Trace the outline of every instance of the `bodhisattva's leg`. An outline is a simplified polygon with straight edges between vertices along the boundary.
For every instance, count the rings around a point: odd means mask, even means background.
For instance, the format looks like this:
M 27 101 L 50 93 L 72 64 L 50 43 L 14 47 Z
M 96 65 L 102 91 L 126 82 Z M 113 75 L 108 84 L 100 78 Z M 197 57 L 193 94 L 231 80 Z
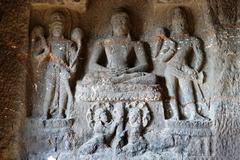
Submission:
M 170 95 L 170 105 L 173 113 L 172 118 L 174 120 L 179 120 L 180 116 L 179 115 L 179 110 L 177 100 L 177 78 L 171 74 L 167 74 L 165 73 L 166 84 L 168 91 L 169 97 Z
M 45 86 L 46 84 L 46 89 L 43 105 L 43 114 L 42 118 L 45 120 L 49 118 L 49 110 L 52 100 L 54 96 L 55 86 L 56 88 L 55 84 L 56 86 L 55 77 L 52 75 L 48 75 L 52 73 L 48 72 L 46 75 L 46 81 Z
M 66 86 L 67 88 L 66 83 L 66 79 L 62 78 L 60 78 L 60 82 L 59 86 L 60 84 L 59 88 L 60 86 L 59 95 L 59 111 L 58 118 L 60 118 L 61 119 L 66 117 L 65 113 L 67 102 L 67 93 Z
M 63 82 L 65 82 L 66 90 L 68 99 L 67 97 L 67 107 L 65 113 L 66 117 L 70 118 L 71 116 L 72 111 L 73 113 L 73 107 L 74 103 L 73 100 L 74 102 L 73 98 L 74 100 L 73 95 L 71 89 L 69 80 L 67 79 Z
M 185 104 L 185 115 L 187 119 L 192 120 L 198 119 L 202 119 L 204 118 L 197 113 L 197 108 L 194 96 L 193 83 L 192 81 L 185 79 L 179 79 L 179 85 L 183 95 L 183 99 Z

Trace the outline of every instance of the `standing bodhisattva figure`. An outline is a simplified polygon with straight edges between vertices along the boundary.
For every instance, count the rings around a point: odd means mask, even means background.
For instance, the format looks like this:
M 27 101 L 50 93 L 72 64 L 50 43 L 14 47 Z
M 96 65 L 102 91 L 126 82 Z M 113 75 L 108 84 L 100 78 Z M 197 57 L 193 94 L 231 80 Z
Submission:
M 184 110 L 185 117 L 190 120 L 203 119 L 203 117 L 197 112 L 197 108 L 194 95 L 193 83 L 200 81 L 200 76 L 199 72 L 201 68 L 203 61 L 203 53 L 200 47 L 200 41 L 196 38 L 189 35 L 187 28 L 187 22 L 185 13 L 182 8 L 175 8 L 172 18 L 172 32 L 170 38 L 177 43 L 177 48 L 176 52 L 172 58 L 168 62 L 167 67 L 165 71 L 165 75 L 168 91 L 170 98 L 170 105 L 172 109 L 173 113 L 173 119 L 178 120 L 180 115 L 179 116 L 179 111 L 177 99 L 178 95 L 177 94 L 177 85 L 179 85 L 182 95 Z
M 47 68 L 45 75 L 45 79 L 46 91 L 44 100 L 43 105 L 43 119 L 48 119 L 52 117 L 62 118 L 66 118 L 66 109 L 70 110 L 73 104 L 73 98 L 72 93 L 70 88 L 69 79 L 73 76 L 76 71 L 77 60 L 79 52 L 81 45 L 82 31 L 78 28 L 74 29 L 71 36 L 73 40 L 72 41 L 65 39 L 63 35 L 64 29 L 64 15 L 60 12 L 55 12 L 50 16 L 49 32 L 49 36 L 46 42 L 44 36 L 40 36 L 40 41 L 38 47 L 35 51 L 34 55 L 42 60 L 47 59 L 49 60 Z M 44 52 L 40 51 L 44 49 Z M 37 40 L 33 40 L 34 42 Z

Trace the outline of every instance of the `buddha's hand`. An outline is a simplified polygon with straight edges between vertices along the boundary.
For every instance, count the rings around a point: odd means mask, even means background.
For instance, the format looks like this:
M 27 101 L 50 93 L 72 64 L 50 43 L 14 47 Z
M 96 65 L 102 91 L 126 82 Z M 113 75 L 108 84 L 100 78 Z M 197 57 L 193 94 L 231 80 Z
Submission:
M 110 71 L 111 75 L 118 76 L 122 75 L 123 74 L 127 73 L 128 68 L 111 68 Z

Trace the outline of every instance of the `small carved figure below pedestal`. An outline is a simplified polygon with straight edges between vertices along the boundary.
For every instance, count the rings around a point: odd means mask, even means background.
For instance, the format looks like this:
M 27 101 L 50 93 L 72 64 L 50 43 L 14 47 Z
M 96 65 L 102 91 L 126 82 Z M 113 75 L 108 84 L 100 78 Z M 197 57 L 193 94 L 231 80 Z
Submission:
M 123 108 L 124 110 L 123 106 L 117 106 L 120 107 L 114 110 L 113 106 L 109 103 L 103 103 L 101 104 L 97 104 L 92 106 L 87 115 L 87 118 L 89 122 L 90 127 L 93 128 L 93 133 L 94 131 L 93 137 L 87 142 L 82 145 L 79 150 L 79 154 L 82 155 L 92 154 L 98 151 L 106 151 L 109 147 L 108 143 L 111 139 L 116 131 L 120 132 L 122 131 L 117 128 L 122 126 L 124 113 Z M 119 142 L 121 141 L 121 137 L 119 137 Z M 117 144 L 115 141 L 116 147 L 115 145 L 116 148 Z M 119 136 L 122 134 L 118 134 Z
M 129 104 L 128 109 L 128 124 L 127 128 L 128 132 L 128 141 L 127 145 L 123 147 L 123 151 L 126 152 L 127 155 L 131 156 L 135 156 L 139 154 L 143 154 L 147 149 L 148 144 L 146 140 L 144 139 L 143 135 L 143 131 L 149 122 L 151 117 L 150 118 L 150 113 L 147 107 L 146 103 L 142 102 L 133 102 Z
M 79 155 L 91 155 L 97 153 L 108 153 L 112 156 L 125 154 L 129 156 L 135 156 L 144 153 L 147 149 L 148 142 L 143 138 L 144 130 L 150 121 L 150 112 L 145 102 L 133 102 L 129 103 L 125 102 L 118 102 L 114 104 L 106 103 L 98 103 L 90 108 L 87 117 L 88 121 L 90 125 L 93 129 L 93 137 L 79 148 Z

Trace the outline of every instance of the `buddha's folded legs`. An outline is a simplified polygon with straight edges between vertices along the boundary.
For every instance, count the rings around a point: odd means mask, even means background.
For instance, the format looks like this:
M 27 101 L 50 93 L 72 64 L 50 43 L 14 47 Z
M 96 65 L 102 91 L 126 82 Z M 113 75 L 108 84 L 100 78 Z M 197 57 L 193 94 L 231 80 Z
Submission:
M 136 83 L 145 84 L 156 84 L 157 80 L 155 75 L 150 73 L 142 72 L 140 73 L 124 74 L 120 76 L 111 78 L 111 81 L 114 83 L 131 83 L 138 84 Z

